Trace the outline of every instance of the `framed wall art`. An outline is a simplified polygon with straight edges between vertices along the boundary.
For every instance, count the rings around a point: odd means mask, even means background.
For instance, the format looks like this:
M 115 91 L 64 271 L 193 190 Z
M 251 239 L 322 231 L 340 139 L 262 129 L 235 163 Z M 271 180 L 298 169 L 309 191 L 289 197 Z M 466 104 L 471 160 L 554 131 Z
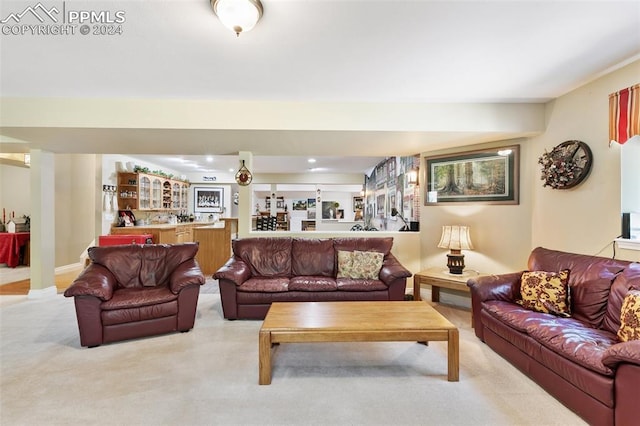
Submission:
M 489 204 L 519 204 L 519 145 L 509 146 L 449 154 L 425 158 L 427 184 L 425 190 L 425 205 L 437 205 L 449 203 L 468 203 L 475 202 Z
M 194 212 L 211 213 L 219 213 L 223 212 L 224 200 L 224 189 L 219 187 L 194 187 Z

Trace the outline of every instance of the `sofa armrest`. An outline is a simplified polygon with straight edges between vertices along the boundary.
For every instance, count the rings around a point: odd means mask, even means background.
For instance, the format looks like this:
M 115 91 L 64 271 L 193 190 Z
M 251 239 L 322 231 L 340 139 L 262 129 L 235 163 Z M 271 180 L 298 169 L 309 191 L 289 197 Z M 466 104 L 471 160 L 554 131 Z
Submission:
M 467 285 L 470 289 L 472 296 L 476 298 L 480 302 L 491 300 L 496 300 L 514 302 L 520 293 L 520 283 L 522 272 L 516 272 L 514 273 L 483 276 L 472 278 L 467 281 Z
M 252 275 L 250 267 L 243 261 L 236 257 L 233 257 L 226 262 L 213 276 L 214 279 L 223 280 L 229 280 L 239 286 L 251 277 Z
M 73 282 L 71 286 L 64 291 L 64 296 L 68 297 L 81 296 L 93 296 L 105 301 L 111 299 L 117 283 L 115 276 L 104 266 L 96 263 L 90 263 Z
M 380 280 L 389 286 L 395 280 L 401 278 L 407 278 L 412 276 L 412 273 L 403 266 L 400 263 L 397 259 L 393 254 L 389 253 L 385 258 L 383 262 L 383 265 L 379 273 Z
M 632 340 L 634 341 L 621 342 L 611 346 L 604 353 L 602 361 L 604 365 L 615 370 L 620 363 L 628 363 L 640 366 L 640 340 Z
M 484 331 L 481 320 L 482 306 L 483 301 L 496 300 L 515 302 L 516 299 L 520 292 L 520 283 L 522 272 L 506 274 L 483 276 L 472 278 L 467 281 L 467 285 L 470 289 L 471 294 L 472 316 L 472 323 L 477 337 L 484 342 Z
M 169 280 L 169 285 L 170 289 L 174 294 L 178 294 L 184 287 L 191 285 L 202 285 L 206 282 L 204 276 L 195 258 L 192 258 L 180 264 L 171 274 Z

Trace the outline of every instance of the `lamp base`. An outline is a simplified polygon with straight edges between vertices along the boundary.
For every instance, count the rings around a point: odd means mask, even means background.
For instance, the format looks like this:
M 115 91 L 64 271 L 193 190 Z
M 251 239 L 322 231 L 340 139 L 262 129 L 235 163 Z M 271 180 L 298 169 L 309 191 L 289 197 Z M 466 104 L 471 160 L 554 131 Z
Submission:
M 451 274 L 455 274 L 460 275 L 462 274 L 465 266 L 464 261 L 464 254 L 447 254 L 448 261 L 447 262 L 447 266 Z

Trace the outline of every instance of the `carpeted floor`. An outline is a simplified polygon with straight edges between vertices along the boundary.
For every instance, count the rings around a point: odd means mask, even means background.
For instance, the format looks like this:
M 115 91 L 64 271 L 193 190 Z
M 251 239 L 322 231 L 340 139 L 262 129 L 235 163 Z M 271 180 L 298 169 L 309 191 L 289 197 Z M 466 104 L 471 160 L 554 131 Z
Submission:
M 216 285 L 210 282 L 200 296 L 195 328 L 190 333 L 178 333 L 105 345 L 90 349 L 80 348 L 73 301 L 60 295 L 44 300 L 28 300 L 23 296 L 0 296 L 0 326 L 2 347 L 0 354 L 0 425 L 100 425 L 107 424 L 130 425 L 360 425 L 584 425 L 581 420 L 474 337 L 468 311 L 439 307 L 460 329 L 460 382 L 447 382 L 446 377 L 446 346 L 444 342 L 432 342 L 427 346 L 411 342 L 371 343 L 282 344 L 274 349 L 273 382 L 268 386 L 258 386 L 258 333 L 261 321 L 224 321 Z

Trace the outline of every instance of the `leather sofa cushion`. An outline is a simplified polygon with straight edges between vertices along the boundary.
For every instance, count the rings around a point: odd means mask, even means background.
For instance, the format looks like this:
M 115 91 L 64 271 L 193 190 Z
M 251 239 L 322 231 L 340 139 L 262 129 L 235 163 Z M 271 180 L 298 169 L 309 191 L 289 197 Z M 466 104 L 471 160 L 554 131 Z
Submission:
M 237 287 L 237 291 L 242 292 L 262 292 L 266 293 L 281 292 L 288 292 L 289 279 L 282 277 L 271 278 L 263 277 L 257 277 L 255 278 L 250 278 L 241 285 Z
M 315 276 L 295 276 L 290 279 L 288 287 L 289 291 L 337 291 L 337 284 L 335 279 L 331 277 Z
M 380 238 L 374 237 L 366 237 L 362 238 L 334 238 L 334 247 L 336 255 L 338 251 L 374 251 L 383 253 L 386 257 L 390 253 L 393 245 L 393 237 L 384 237 Z
M 102 303 L 101 310 L 115 310 L 119 309 L 140 307 L 153 305 L 177 300 L 178 296 L 172 293 L 167 286 L 162 287 L 148 288 L 126 288 L 115 291 L 111 299 Z
M 551 315 L 532 311 L 514 303 L 503 301 L 488 301 L 482 303 L 483 309 L 495 318 L 522 333 L 526 333 L 527 327 L 528 324 L 535 323 L 541 320 L 541 318 L 546 318 Z
M 546 249 L 539 247 L 531 252 L 528 262 L 528 270 L 538 270 L 555 271 L 563 269 L 570 269 L 569 283 L 572 313 L 573 316 L 595 327 L 599 327 L 602 322 L 608 301 L 609 293 L 608 285 L 615 277 L 619 273 L 629 265 L 628 261 L 618 260 Z
M 292 238 L 252 238 L 238 239 L 233 241 L 233 253 L 250 266 L 252 276 L 257 277 L 287 277 L 291 276 Z
M 382 281 L 378 280 L 359 279 L 341 278 L 337 278 L 336 280 L 338 291 L 368 291 L 383 290 L 387 290 L 388 287 Z
M 618 342 L 615 334 L 602 330 L 591 328 L 575 320 L 552 317 L 544 321 L 527 327 L 528 334 L 551 350 L 591 370 L 607 376 L 614 376 L 614 371 L 604 365 L 602 361 L 607 349 Z
M 101 313 L 101 317 L 103 326 L 108 326 L 150 320 L 178 315 L 178 301 L 175 300 L 165 303 L 148 306 L 144 306 L 111 310 L 103 310 Z
M 292 276 L 315 276 L 334 277 L 335 264 L 334 247 L 333 240 L 329 239 L 315 239 L 293 238 L 292 243 Z
M 115 276 L 120 288 L 133 288 L 166 284 L 172 272 L 182 263 L 195 257 L 199 246 L 195 243 L 167 245 L 125 245 L 94 247 L 88 249 L 89 257 L 93 262 L 104 266 Z
M 633 289 L 640 290 L 640 263 L 633 263 L 626 268 L 623 272 L 616 277 L 612 286 L 607 305 L 606 310 L 602 324 L 602 328 L 612 333 L 616 333 L 620 327 L 620 315 L 623 301 L 629 290 Z
M 534 312 L 525 309 L 518 305 L 503 301 L 489 301 L 482 304 L 484 310 L 491 316 L 495 318 L 500 322 L 508 325 L 520 333 L 526 333 L 544 346 L 570 360 L 601 374 L 612 376 L 614 372 L 602 363 L 603 356 L 608 348 L 618 342 L 615 334 L 602 330 L 592 328 L 578 320 L 571 318 L 561 318 L 550 314 Z M 509 336 L 501 336 L 510 341 L 514 340 Z

